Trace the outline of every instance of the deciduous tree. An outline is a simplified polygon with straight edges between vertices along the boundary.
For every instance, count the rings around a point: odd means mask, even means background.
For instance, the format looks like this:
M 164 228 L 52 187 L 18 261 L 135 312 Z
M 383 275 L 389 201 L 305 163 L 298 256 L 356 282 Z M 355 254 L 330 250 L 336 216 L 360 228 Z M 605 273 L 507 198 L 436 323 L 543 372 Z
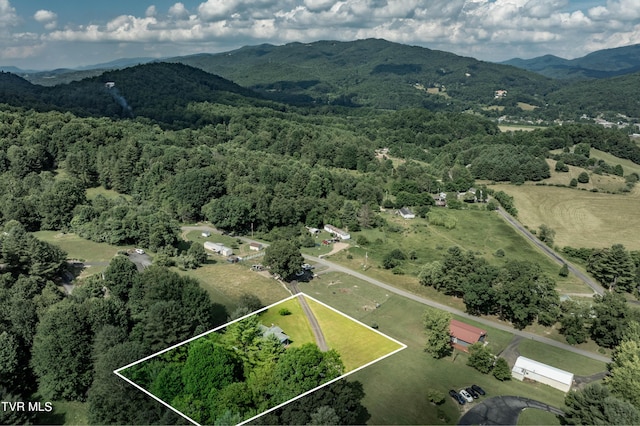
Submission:
M 450 328 L 450 324 L 452 317 L 450 313 L 432 308 L 427 308 L 423 315 L 423 322 L 427 339 L 425 351 L 430 354 L 435 358 L 441 358 L 450 355 L 452 352 Z

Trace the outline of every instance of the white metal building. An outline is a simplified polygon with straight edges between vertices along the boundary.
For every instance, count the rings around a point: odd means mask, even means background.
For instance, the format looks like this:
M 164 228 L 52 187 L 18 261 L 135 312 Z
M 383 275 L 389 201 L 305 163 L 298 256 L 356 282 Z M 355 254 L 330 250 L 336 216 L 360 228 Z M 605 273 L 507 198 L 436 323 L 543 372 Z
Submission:
M 206 249 L 222 255 L 225 256 L 231 256 L 233 253 L 232 249 L 227 247 L 222 244 L 220 244 L 212 242 L 205 242 L 204 244 L 204 248 Z
M 539 362 L 519 355 L 512 370 L 512 377 L 521 381 L 527 379 L 539 382 L 551 386 L 564 392 L 568 392 L 572 386 L 574 374 Z

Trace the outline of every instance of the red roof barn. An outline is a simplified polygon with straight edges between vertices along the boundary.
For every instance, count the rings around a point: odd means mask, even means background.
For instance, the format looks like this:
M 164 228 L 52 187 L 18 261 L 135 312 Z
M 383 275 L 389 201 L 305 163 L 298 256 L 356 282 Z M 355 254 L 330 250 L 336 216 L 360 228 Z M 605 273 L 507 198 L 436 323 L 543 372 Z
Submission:
M 475 343 L 484 341 L 487 331 L 454 319 L 452 319 L 450 323 L 450 327 L 451 341 L 454 348 L 467 352 L 468 352 L 467 347 Z

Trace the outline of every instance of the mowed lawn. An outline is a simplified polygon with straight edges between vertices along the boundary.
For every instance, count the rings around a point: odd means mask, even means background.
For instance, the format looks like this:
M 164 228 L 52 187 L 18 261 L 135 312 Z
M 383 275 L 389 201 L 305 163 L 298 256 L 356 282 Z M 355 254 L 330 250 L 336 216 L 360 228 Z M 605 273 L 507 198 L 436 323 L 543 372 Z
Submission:
M 370 424 L 455 424 L 462 413 L 461 409 L 447 394 L 450 389 L 458 390 L 475 383 L 481 386 L 488 392 L 488 396 L 517 395 L 529 397 L 560 408 L 563 404 L 565 394 L 545 385 L 515 381 L 501 382 L 489 375 L 485 375 L 466 365 L 467 355 L 460 352 L 438 361 L 423 351 L 426 340 L 421 319 L 425 309 L 423 304 L 389 293 L 384 290 L 353 278 L 344 278 L 337 274 L 328 279 L 327 274 L 319 280 L 299 284 L 301 290 L 319 300 L 368 325 L 375 323 L 379 326 L 379 331 L 407 345 L 406 349 L 352 374 L 348 379 L 362 382 L 365 393 L 364 403 L 371 415 Z M 512 334 L 482 326 L 487 332 L 487 339 L 495 352 L 503 349 L 511 339 Z M 444 405 L 434 406 L 428 400 L 426 394 L 430 389 L 437 389 L 447 395 Z M 376 309 L 365 309 L 373 300 L 380 304 Z M 564 355 L 570 363 L 574 355 L 567 352 Z
M 291 343 L 290 347 L 298 347 L 308 343 L 315 343 L 315 339 L 310 325 L 297 298 L 294 298 L 280 303 L 259 314 L 260 322 L 267 327 L 274 325 L 279 327 L 290 337 Z M 280 315 L 279 311 L 282 309 L 288 309 L 291 313 L 288 315 Z
M 519 220 L 531 229 L 536 229 L 542 224 L 546 224 L 556 231 L 555 245 L 577 247 L 607 247 L 617 243 L 623 244 L 627 249 L 640 250 L 640 242 L 635 233 L 629 231 L 640 228 L 640 217 L 637 213 L 640 209 L 640 196 L 633 194 L 609 194 L 555 187 L 526 185 L 513 185 L 501 184 L 492 186 L 496 191 L 501 190 L 514 197 Z
M 68 258 L 83 260 L 87 262 L 110 262 L 113 257 L 121 250 L 125 250 L 134 247 L 118 246 L 102 243 L 97 243 L 83 238 L 73 233 L 62 233 L 58 231 L 40 231 L 32 233 L 36 238 L 58 246 L 63 250 L 68 253 Z
M 335 349 L 340 355 L 345 367 L 345 373 L 354 370 L 390 354 L 403 348 L 400 344 L 366 326 L 315 301 L 307 298 L 308 303 L 318 322 L 330 349 Z

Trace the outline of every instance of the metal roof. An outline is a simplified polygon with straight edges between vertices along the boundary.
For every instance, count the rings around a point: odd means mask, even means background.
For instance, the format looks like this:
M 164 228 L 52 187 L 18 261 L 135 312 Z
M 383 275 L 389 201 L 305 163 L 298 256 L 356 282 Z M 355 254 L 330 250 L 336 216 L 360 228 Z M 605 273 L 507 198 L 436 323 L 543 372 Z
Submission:
M 571 385 L 573 381 L 574 374 L 528 358 L 519 355 L 512 370 L 516 372 L 528 371 L 542 376 L 547 377 L 564 384 Z

